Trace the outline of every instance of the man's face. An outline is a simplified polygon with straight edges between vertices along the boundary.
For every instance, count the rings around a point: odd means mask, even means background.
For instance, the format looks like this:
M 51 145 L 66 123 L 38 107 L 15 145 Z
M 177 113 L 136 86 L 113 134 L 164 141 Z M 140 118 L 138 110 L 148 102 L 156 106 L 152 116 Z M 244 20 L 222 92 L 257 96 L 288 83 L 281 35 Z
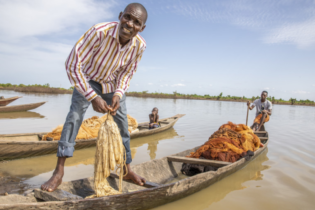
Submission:
M 262 100 L 265 101 L 267 97 L 267 93 L 266 92 L 262 92 L 261 97 Z
M 127 41 L 131 39 L 136 36 L 138 32 L 142 32 L 143 31 L 145 27 L 145 22 L 144 24 L 145 18 L 145 13 L 139 8 L 135 6 L 128 6 L 125 11 L 120 13 L 119 17 L 120 21 L 119 36 L 121 41 Z

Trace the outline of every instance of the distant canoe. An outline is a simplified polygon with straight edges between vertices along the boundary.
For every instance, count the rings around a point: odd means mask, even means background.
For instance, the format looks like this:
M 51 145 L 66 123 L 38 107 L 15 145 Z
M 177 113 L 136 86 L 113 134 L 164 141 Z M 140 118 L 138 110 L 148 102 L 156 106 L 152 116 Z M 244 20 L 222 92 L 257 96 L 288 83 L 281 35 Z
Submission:
M 26 111 L 34 109 L 46 103 L 47 102 L 38 102 L 40 103 L 24 104 L 20 105 L 8 106 L 0 107 L 0 113 L 9 112 L 15 112 Z
M 56 153 L 58 145 L 58 141 L 41 141 L 41 136 L 48 133 L 27 133 L 25 134 L 0 134 L 0 161 L 5 160 L 23 158 L 27 157 L 38 156 L 47 154 Z M 178 120 L 180 118 L 184 116 L 184 114 L 177 114 L 175 116 L 159 120 L 161 127 L 153 129 L 149 129 L 149 122 L 139 123 L 138 126 L 139 132 L 132 132 L 130 135 L 131 139 L 150 135 L 162 132 L 173 127 Z M 96 142 L 96 137 L 91 139 L 83 140 L 76 140 L 75 150 L 80 149 L 95 146 Z
M 46 117 L 36 112 L 28 111 L 23 111 L 21 112 L 14 112 L 0 113 L 0 119 L 11 119 L 28 118 L 42 118 Z
M 9 98 L 0 99 L 0 106 L 5 106 L 14 101 L 17 99 L 21 98 L 23 96 L 18 96 Z

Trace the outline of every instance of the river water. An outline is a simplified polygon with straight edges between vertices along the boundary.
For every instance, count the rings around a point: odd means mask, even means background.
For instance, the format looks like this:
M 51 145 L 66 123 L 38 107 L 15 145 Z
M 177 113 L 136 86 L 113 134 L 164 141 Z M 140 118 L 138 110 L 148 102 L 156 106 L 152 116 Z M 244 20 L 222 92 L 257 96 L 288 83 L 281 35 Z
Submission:
M 314 209 L 315 203 L 315 118 L 315 107 L 279 105 L 274 105 L 271 120 L 265 125 L 270 137 L 270 142 L 266 151 L 245 167 L 237 172 L 201 191 L 185 198 L 156 208 L 156 210 L 163 210 L 170 209 L 174 210 L 239 209 Z M 174 128 L 162 133 L 147 137 L 130 140 L 131 144 L 133 160 L 132 164 L 136 164 L 170 155 L 203 144 L 218 127 L 228 121 L 235 123 L 245 123 L 246 115 L 246 103 L 197 100 L 171 99 L 156 99 L 127 97 L 127 105 L 128 113 L 140 122 L 148 121 L 148 115 L 154 107 L 158 107 L 160 118 L 164 118 L 179 114 L 187 114 L 177 122 Z M 0 90 L 0 94 L 7 98 L 18 95 L 24 97 L 10 104 L 11 105 L 47 101 L 46 104 L 30 112 L 7 114 L 0 114 L 0 134 L 19 133 L 42 132 L 50 131 L 58 125 L 63 124 L 70 105 L 71 95 L 28 94 L 10 91 Z M 15 191 L 11 189 L 12 193 L 20 193 L 29 188 L 38 187 L 51 176 L 57 159 L 55 154 L 38 157 L 4 162 L 0 163 L 0 176 L 13 177 L 22 181 Z M 93 166 L 95 147 L 76 151 L 73 158 L 69 158 L 66 163 L 64 181 L 89 177 L 93 175 Z M 90 107 L 84 117 L 101 116 Z M 250 112 L 249 122 L 253 121 L 255 115 L 254 110 Z

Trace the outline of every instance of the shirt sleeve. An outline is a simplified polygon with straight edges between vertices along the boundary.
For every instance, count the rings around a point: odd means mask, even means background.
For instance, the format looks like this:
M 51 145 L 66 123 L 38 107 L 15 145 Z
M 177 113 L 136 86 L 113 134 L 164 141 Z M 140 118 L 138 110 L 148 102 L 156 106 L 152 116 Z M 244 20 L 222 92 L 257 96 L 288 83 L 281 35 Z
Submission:
M 122 71 L 117 75 L 116 80 L 116 90 L 114 95 L 118 95 L 121 99 L 127 90 L 128 90 L 130 81 L 132 79 L 133 75 L 136 71 L 139 63 L 141 59 L 146 47 L 142 47 L 140 50 L 140 52 L 132 59 L 130 63 L 126 65 Z
M 257 106 L 258 101 L 257 100 L 259 99 L 256 99 L 252 104 L 254 107 Z
M 83 71 L 82 72 L 82 67 L 87 64 L 100 42 L 96 29 L 93 27 L 87 31 L 79 40 L 75 45 L 72 50 L 66 61 L 65 65 L 67 74 L 71 84 L 89 101 L 93 100 L 98 95 L 94 91 L 90 86 L 86 77 Z

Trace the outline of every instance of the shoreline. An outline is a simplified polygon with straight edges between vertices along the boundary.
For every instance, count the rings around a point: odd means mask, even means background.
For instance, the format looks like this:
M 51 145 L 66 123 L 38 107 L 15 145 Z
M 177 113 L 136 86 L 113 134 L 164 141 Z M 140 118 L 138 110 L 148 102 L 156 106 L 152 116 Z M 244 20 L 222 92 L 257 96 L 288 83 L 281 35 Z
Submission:
M 213 98 L 205 98 L 187 95 L 183 96 L 171 94 L 167 95 L 150 93 L 137 93 L 133 92 L 129 93 L 127 91 L 126 96 L 145 98 L 153 98 L 174 99 L 178 99 L 197 100 L 201 100 L 222 101 L 241 102 L 245 102 L 249 101 L 253 102 L 253 99 L 229 99 L 219 98 L 221 99 Z M 32 93 L 37 93 L 56 94 L 72 94 L 73 90 L 69 90 L 57 88 L 47 87 L 0 87 L 0 90 L 12 90 L 17 92 Z M 294 103 L 296 104 L 291 104 L 291 102 L 287 102 L 271 101 L 272 103 L 273 104 L 299 106 L 315 106 L 315 104 L 305 104 L 307 103 L 300 104 Z

